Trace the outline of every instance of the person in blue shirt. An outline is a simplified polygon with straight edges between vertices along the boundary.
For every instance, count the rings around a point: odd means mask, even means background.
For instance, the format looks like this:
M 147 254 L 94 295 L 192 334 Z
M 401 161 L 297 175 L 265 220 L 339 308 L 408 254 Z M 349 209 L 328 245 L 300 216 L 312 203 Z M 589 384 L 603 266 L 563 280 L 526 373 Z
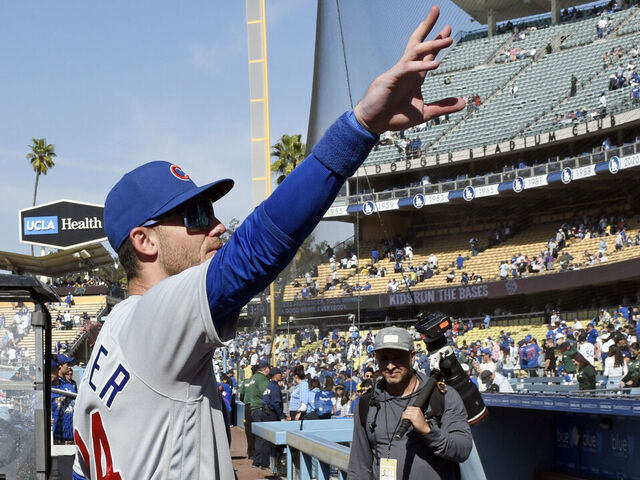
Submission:
M 538 359 L 541 351 L 534 338 L 529 335 L 525 336 L 525 343 L 523 346 L 523 355 L 526 360 L 526 368 L 528 371 L 530 377 L 538 377 L 537 368 L 539 367 L 539 363 Z
M 283 401 L 280 386 L 283 377 L 281 368 L 274 367 L 269 370 L 270 381 L 265 390 L 263 396 L 263 412 L 262 421 L 267 421 L 286 420 L 286 416 L 283 410 Z
M 345 387 L 347 394 L 350 395 L 355 392 L 357 391 L 357 383 L 356 381 L 352 379 L 352 372 L 350 368 L 347 368 L 345 372 L 345 379 L 343 383 Z
M 289 408 L 290 412 L 290 416 L 292 420 L 301 420 L 305 415 L 308 408 L 309 400 L 309 385 L 305 373 L 303 365 L 298 365 L 294 368 L 293 379 L 296 386 L 291 396 Z
M 379 258 L 379 252 L 376 246 L 372 251 L 371 255 L 372 259 L 372 264 L 376 264 L 378 262 Z
M 219 384 L 219 388 L 222 399 L 223 400 L 227 410 L 230 413 L 232 410 L 232 386 L 230 385 L 230 381 L 227 375 L 223 374 L 221 377 L 221 381 Z
M 73 427 L 73 416 L 75 404 L 75 399 L 61 394 L 58 398 L 59 414 L 59 422 L 56 426 L 57 430 L 53 430 L 58 439 L 67 442 L 71 442 L 74 440 Z M 78 393 L 76 384 L 69 375 L 70 371 L 72 373 L 71 365 L 75 364 L 75 358 L 67 356 L 63 354 L 59 354 L 54 357 L 58 366 L 58 383 L 56 388 L 74 393 Z
M 457 269 L 461 270 L 462 269 L 464 265 L 465 259 L 460 253 L 456 259 L 456 261 Z
M 309 400 L 308 404 L 307 409 L 304 416 L 305 420 L 319 419 L 319 415 L 317 411 L 317 407 L 319 396 L 321 392 L 319 379 L 313 377 L 309 382 Z

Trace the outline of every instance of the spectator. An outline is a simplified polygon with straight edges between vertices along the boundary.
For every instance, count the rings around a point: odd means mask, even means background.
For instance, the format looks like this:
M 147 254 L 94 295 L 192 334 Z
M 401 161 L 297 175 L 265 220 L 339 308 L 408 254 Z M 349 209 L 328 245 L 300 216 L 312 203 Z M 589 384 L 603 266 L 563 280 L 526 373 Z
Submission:
M 546 338 L 544 345 L 544 376 L 555 376 L 556 372 L 556 360 L 554 344 L 554 338 Z
M 459 254 L 456 260 L 457 269 L 461 271 L 464 266 L 465 258 L 461 255 L 463 254 Z
M 570 86 L 570 91 L 569 96 L 572 97 L 576 95 L 577 89 L 577 79 L 574 74 L 571 75 Z
M 622 379 L 628 372 L 628 368 L 621 351 L 617 346 L 613 345 L 608 349 L 608 355 L 604 362 L 604 374 L 607 378 L 607 388 L 617 388 Z
M 508 277 L 509 271 L 509 266 L 506 261 L 502 261 L 499 268 L 500 279 L 505 281 Z
M 300 420 L 304 417 L 308 407 L 309 399 L 309 385 L 306 379 L 304 367 L 301 365 L 297 365 L 294 369 L 293 378 L 296 386 L 291 396 L 289 408 L 290 412 L 290 418 L 293 420 Z
M 497 372 L 492 372 L 488 370 L 484 370 L 480 375 L 480 382 L 484 385 L 484 390 L 490 393 L 498 392 L 501 393 L 512 393 L 514 392 L 508 379 L 501 374 Z
M 631 361 L 629 362 L 627 374 L 622 378 L 619 384 L 620 387 L 636 387 L 640 386 L 640 346 L 636 341 L 630 345 Z
M 580 390 L 595 390 L 596 386 L 596 373 L 595 369 L 577 350 L 571 357 L 577 371 L 577 378 Z
M 349 413 L 351 400 L 350 399 L 346 392 L 344 385 L 339 384 L 334 387 L 335 397 L 335 415 L 341 417 L 348 416 Z

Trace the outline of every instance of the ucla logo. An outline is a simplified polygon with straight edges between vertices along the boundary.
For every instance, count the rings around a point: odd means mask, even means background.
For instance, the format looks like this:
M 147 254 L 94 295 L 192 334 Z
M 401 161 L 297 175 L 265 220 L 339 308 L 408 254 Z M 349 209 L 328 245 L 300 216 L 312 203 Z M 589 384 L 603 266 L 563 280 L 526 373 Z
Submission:
M 521 177 L 517 177 L 517 178 L 513 180 L 513 184 L 512 186 L 513 190 L 515 193 L 519 193 L 523 191 L 524 189 L 524 179 Z
M 43 217 L 30 217 L 24 218 L 24 222 L 23 226 L 25 235 L 58 234 L 58 216 L 45 216 Z
M 363 213 L 366 215 L 370 215 L 374 213 L 375 209 L 375 205 L 372 201 L 368 201 L 363 204 L 362 209 Z
M 567 184 L 569 184 L 573 179 L 573 174 L 571 168 L 567 167 L 562 170 L 561 179 L 562 183 Z
M 608 160 L 608 168 L 611 174 L 616 174 L 619 172 L 620 168 L 620 162 L 619 157 L 615 156 Z
M 190 180 L 190 178 L 179 166 L 175 165 L 171 165 L 170 170 L 173 175 L 177 178 L 181 180 L 186 181 Z
M 472 186 L 469 186 L 465 187 L 462 193 L 463 199 L 466 201 L 472 201 L 475 197 L 475 191 L 473 187 Z
M 413 199 L 413 206 L 417 209 L 418 209 L 422 208 L 425 204 L 425 199 L 423 195 L 421 194 L 416 194 Z

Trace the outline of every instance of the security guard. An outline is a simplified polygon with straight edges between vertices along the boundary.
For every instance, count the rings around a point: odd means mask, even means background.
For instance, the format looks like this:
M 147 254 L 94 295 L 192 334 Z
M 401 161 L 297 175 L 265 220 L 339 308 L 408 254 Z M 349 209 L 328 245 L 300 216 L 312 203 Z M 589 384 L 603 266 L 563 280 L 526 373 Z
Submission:
M 283 409 L 283 404 L 280 383 L 282 380 L 282 372 L 280 368 L 275 367 L 270 369 L 269 373 L 270 381 L 264 391 L 263 398 L 262 414 L 261 418 L 263 422 L 278 421 L 285 421 L 286 419 Z M 276 457 L 276 446 L 264 440 L 256 443 L 256 462 L 263 468 L 269 468 L 270 457 Z

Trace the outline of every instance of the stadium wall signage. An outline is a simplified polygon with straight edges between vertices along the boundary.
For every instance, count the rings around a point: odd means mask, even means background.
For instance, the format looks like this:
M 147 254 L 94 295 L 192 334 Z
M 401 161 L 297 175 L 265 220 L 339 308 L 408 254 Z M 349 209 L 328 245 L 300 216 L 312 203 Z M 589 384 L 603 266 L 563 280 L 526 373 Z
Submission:
M 521 193 L 525 190 L 539 187 L 543 187 L 555 182 L 561 182 L 566 185 L 575 181 L 591 177 L 600 174 L 616 174 L 621 170 L 640 167 L 640 154 L 633 154 L 625 157 L 613 157 L 606 161 L 598 163 L 575 168 L 566 167 L 561 171 L 547 174 L 524 178 L 519 177 L 514 180 L 496 184 L 477 186 L 468 186 L 463 189 L 455 190 L 449 192 L 424 195 L 420 193 L 410 197 L 375 202 L 370 200 L 362 204 L 356 204 L 331 207 L 324 217 L 326 218 L 342 216 L 358 212 L 364 212 L 370 214 L 376 211 L 396 210 L 407 207 L 419 209 L 425 206 L 446 203 L 457 200 L 462 200 L 470 202 L 478 198 L 493 196 L 505 193 Z
M 386 309 L 390 307 L 402 307 L 416 304 L 420 305 L 444 303 L 452 303 L 530 294 L 578 288 L 585 285 L 603 285 L 637 278 L 640 271 L 640 257 L 577 270 L 542 275 L 536 275 L 504 281 L 499 280 L 466 286 L 460 285 L 424 290 L 412 289 L 413 296 L 407 291 L 374 295 L 349 296 L 333 298 L 320 298 L 281 302 L 277 303 L 278 315 L 303 315 L 327 313 L 352 313 L 356 311 L 359 302 L 361 309 Z M 252 317 L 265 316 L 267 309 L 266 305 L 249 304 L 247 314 Z
M 375 174 L 392 173 L 420 169 L 425 167 L 474 159 L 513 152 L 537 146 L 551 144 L 561 140 L 568 140 L 583 135 L 587 135 L 597 131 L 609 129 L 622 124 L 637 121 L 637 115 L 632 111 L 621 113 L 616 116 L 612 114 L 605 118 L 581 123 L 544 133 L 524 137 L 520 137 L 502 142 L 472 148 L 444 154 L 428 155 L 418 159 L 398 159 L 397 161 L 385 164 L 371 165 L 360 167 L 355 174 L 356 177 L 364 177 L 373 173 Z
M 30 244 L 63 249 L 69 249 L 106 240 L 106 235 L 104 231 L 104 207 L 100 205 L 64 200 L 53 202 L 19 210 L 19 222 L 20 242 Z
M 470 300 L 474 299 L 485 298 L 489 296 L 489 284 L 478 284 L 480 285 L 451 287 L 436 289 L 413 291 L 413 297 L 408 293 L 394 293 L 388 295 L 387 306 L 393 306 L 412 305 L 414 297 L 416 304 L 424 304 L 450 302 L 455 302 L 461 300 Z

